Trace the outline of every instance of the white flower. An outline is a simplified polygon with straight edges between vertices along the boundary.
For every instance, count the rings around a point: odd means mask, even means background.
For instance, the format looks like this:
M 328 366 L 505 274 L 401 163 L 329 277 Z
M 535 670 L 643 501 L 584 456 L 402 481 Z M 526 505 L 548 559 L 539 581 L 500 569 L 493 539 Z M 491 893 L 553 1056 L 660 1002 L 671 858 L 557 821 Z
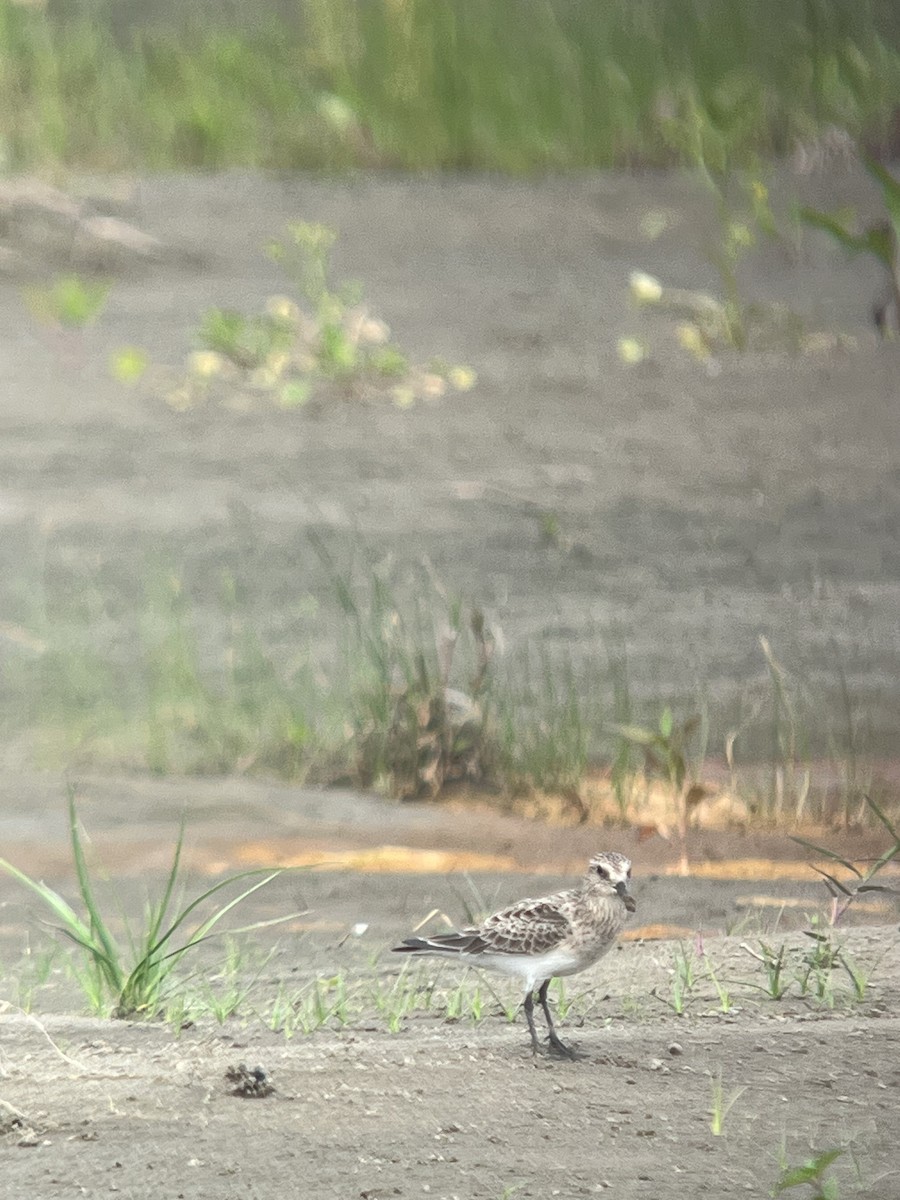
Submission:
M 464 366 L 453 366 L 448 373 L 448 381 L 455 390 L 465 392 L 472 389 L 477 381 L 477 375 L 471 368 Z
M 698 326 L 691 323 L 680 323 L 676 330 L 676 336 L 679 343 L 682 347 L 700 361 L 708 360 L 711 356 L 709 344 Z
M 300 323 L 302 314 L 296 302 L 289 297 L 280 295 L 273 295 L 267 299 L 265 307 L 267 314 L 277 320 L 286 324 L 296 325 Z
M 646 360 L 648 353 L 646 346 L 638 339 L 629 337 L 622 337 L 618 340 L 617 347 L 618 355 L 621 362 L 626 365 L 636 365 Z
M 397 385 L 391 392 L 393 403 L 399 408 L 409 408 L 415 404 L 416 397 L 414 389 L 408 385 Z
M 320 117 L 339 132 L 344 133 L 352 126 L 356 124 L 356 115 L 352 107 L 340 97 L 332 93 L 321 93 L 317 98 L 316 106 Z
M 362 343 L 375 345 L 385 344 L 390 339 L 390 328 L 385 322 L 376 318 L 368 317 L 361 322 L 359 328 L 359 337 Z
M 629 284 L 631 293 L 634 299 L 641 303 L 650 304 L 658 303 L 662 296 L 663 289 L 661 283 L 654 277 L 644 272 L 638 271 L 633 271 L 630 276 Z
M 446 382 L 441 376 L 431 373 L 424 373 L 418 381 L 418 389 L 423 396 L 429 398 L 435 398 L 444 395 L 446 391 Z
M 225 358 L 215 351 L 197 351 L 190 355 L 188 361 L 188 370 L 191 375 L 201 378 L 211 378 L 222 373 L 225 366 Z

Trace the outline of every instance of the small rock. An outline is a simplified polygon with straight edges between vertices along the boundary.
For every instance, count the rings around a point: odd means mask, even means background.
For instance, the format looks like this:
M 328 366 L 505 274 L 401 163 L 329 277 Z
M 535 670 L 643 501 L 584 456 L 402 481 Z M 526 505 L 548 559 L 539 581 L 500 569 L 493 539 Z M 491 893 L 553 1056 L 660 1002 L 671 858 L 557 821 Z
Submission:
M 683 1046 L 678 1042 L 672 1042 L 668 1047 L 668 1053 L 672 1056 L 679 1056 L 683 1054 Z

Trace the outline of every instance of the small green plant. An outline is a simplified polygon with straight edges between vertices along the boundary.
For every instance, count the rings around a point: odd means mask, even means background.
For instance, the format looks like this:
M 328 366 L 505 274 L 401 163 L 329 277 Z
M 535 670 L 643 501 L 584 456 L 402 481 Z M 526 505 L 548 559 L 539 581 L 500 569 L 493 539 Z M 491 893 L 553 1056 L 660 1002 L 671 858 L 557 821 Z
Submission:
M 557 1016 L 560 1021 L 564 1021 L 567 1017 L 572 1008 L 572 1001 L 567 992 L 565 984 L 565 979 L 561 977 L 557 977 L 552 982 L 551 989 L 555 994 Z
M 725 1015 L 734 1009 L 734 999 L 728 988 L 726 981 L 720 979 L 717 974 L 709 957 L 704 952 L 703 961 L 707 977 L 713 985 L 719 1004 L 719 1011 Z
M 360 298 L 352 293 L 357 290 L 344 285 L 338 297 L 331 281 L 330 256 L 337 239 L 336 231 L 322 224 L 302 221 L 290 224 L 287 229 L 290 236 L 288 243 L 274 242 L 269 245 L 269 253 L 273 260 L 283 266 L 296 285 L 301 296 L 309 302 L 315 311 L 335 300 L 342 306 Z
M 692 948 L 686 947 L 683 942 L 678 942 L 678 948 L 673 953 L 673 965 L 669 972 L 670 978 L 670 997 L 660 996 L 656 987 L 652 988 L 650 994 L 661 1000 L 679 1016 L 683 1015 L 697 984 L 696 960 Z
M 810 948 L 789 950 L 785 942 L 776 949 L 767 943 L 760 941 L 758 951 L 743 942 L 742 948 L 763 966 L 766 983 L 761 985 L 751 982 L 749 986 L 760 989 L 773 1000 L 781 1000 L 795 984 L 801 997 L 810 997 L 826 1007 L 833 1008 L 838 998 L 834 983 L 834 971 L 843 970 L 851 984 L 853 1001 L 861 1002 L 867 993 L 869 978 L 865 970 L 847 954 L 845 946 L 835 935 L 835 930 L 827 925 L 823 927 L 817 915 L 813 915 L 809 920 L 810 927 L 802 932 L 813 942 Z
M 857 1002 L 861 1002 L 865 999 L 868 988 L 869 977 L 864 969 L 853 959 L 847 954 L 846 949 L 842 948 L 840 959 L 840 964 L 849 978 L 853 991 L 854 998 Z
M 14 969 L 3 969 L 2 977 L 15 985 L 14 1002 L 22 1011 L 27 1013 L 32 1011 L 36 991 L 47 985 L 52 975 L 61 973 L 62 969 L 58 963 L 60 946 L 52 945 L 34 953 L 29 943 L 21 959 Z
M 883 337 L 900 335 L 900 182 L 883 165 L 867 155 L 861 155 L 863 164 L 880 188 L 887 216 L 856 232 L 854 214 L 839 213 L 831 214 L 805 207 L 799 210 L 799 218 L 807 224 L 826 231 L 851 254 L 868 253 L 880 262 L 888 277 L 887 297 L 873 306 L 873 318 L 877 329 Z M 891 329 L 887 314 L 893 308 L 895 328 Z
M 523 1183 L 516 1183 L 504 1186 L 502 1192 L 498 1195 L 498 1200 L 512 1200 L 513 1197 L 524 1188 L 525 1184 Z
M 838 1200 L 840 1191 L 837 1179 L 827 1174 L 829 1167 L 844 1154 L 844 1149 L 834 1148 L 818 1154 L 799 1166 L 785 1166 L 771 1194 L 774 1198 L 796 1188 L 810 1188 L 804 1194 L 806 1200 Z
M 672 995 L 671 1006 L 678 1015 L 683 1015 L 687 1004 L 695 990 L 698 980 L 696 959 L 692 948 L 686 947 L 684 943 L 679 942 L 678 949 L 674 955 L 674 965 L 671 988 Z
M 111 285 L 101 281 L 87 281 L 76 275 L 66 275 L 59 278 L 46 287 L 35 287 L 26 290 L 25 297 L 29 308 L 35 317 L 50 324 L 72 330 L 81 330 L 98 318 L 106 307 Z
M 270 1027 L 290 1038 L 297 1031 L 307 1035 L 331 1023 L 345 1025 L 349 1015 L 349 1005 L 346 978 L 342 972 L 333 976 L 315 978 L 301 990 L 291 995 L 279 992 L 268 1019 Z
M 300 294 L 312 310 L 314 324 L 312 350 L 318 371 L 326 377 L 338 380 L 352 377 L 367 367 L 367 347 L 381 345 L 390 334 L 385 325 L 368 317 L 364 310 L 354 309 L 361 299 L 361 290 L 357 285 L 345 284 L 336 289 L 331 283 L 330 255 L 336 240 L 335 231 L 317 223 L 297 222 L 288 226 L 289 242 L 273 243 L 269 249 L 270 255 L 292 276 Z
M 276 952 L 275 947 L 255 955 L 245 941 L 230 934 L 225 936 L 223 949 L 218 959 L 218 968 L 213 975 L 192 975 L 184 979 L 176 994 L 165 1005 L 165 1020 L 178 1029 L 188 1022 L 209 1015 L 220 1025 L 247 1010 L 250 998 L 258 984 L 262 973 Z
M 781 944 L 777 951 L 766 942 L 760 941 L 758 951 L 744 943 L 743 948 L 755 959 L 763 965 L 766 978 L 765 992 L 774 1000 L 780 1000 L 786 993 L 790 987 L 791 981 L 785 978 L 786 958 L 787 947 L 785 943 Z
M 537 519 L 538 531 L 538 542 L 541 547 L 557 549 L 562 545 L 562 527 L 558 512 L 548 510 L 539 514 Z
M 711 199 L 715 215 L 716 238 L 708 250 L 708 258 L 720 278 L 721 298 L 702 292 L 667 287 L 640 271 L 631 276 L 631 296 L 641 305 L 658 305 L 670 313 L 686 319 L 676 330 L 681 346 L 703 362 L 719 349 L 747 350 L 754 332 L 765 345 L 787 341 L 792 347 L 799 342 L 799 327 L 796 319 L 782 306 L 750 304 L 743 297 L 739 276 L 740 267 L 762 234 L 775 240 L 780 236 L 770 204 L 768 188 L 760 170 L 734 171 L 725 128 L 742 125 L 745 86 L 737 79 L 730 88 L 721 88 L 714 104 L 703 104 L 695 87 L 686 84 L 667 97 L 660 125 L 663 136 L 680 161 L 690 165 Z M 646 357 L 637 341 L 626 339 L 619 352 L 624 362 L 640 363 Z
M 755 243 L 754 223 L 746 212 L 735 210 L 729 198 L 729 181 L 724 173 L 709 168 L 700 156 L 697 163 L 701 178 L 711 193 L 718 222 L 719 236 L 718 244 L 710 249 L 709 257 L 719 274 L 724 299 L 718 328 L 708 328 L 701 322 L 697 327 L 704 341 L 715 346 L 714 337 L 737 350 L 747 349 L 749 335 L 747 306 L 742 297 L 738 276 L 739 267 Z M 761 214 L 769 229 L 775 228 L 768 204 L 768 191 L 761 179 L 755 179 L 747 186 L 757 214 Z
M 460 983 L 447 994 L 446 1002 L 445 1019 L 450 1022 L 456 1022 L 466 1019 L 477 1025 L 484 1019 L 484 998 L 480 988 L 463 979 Z
M 721 1136 L 724 1132 L 724 1126 L 727 1117 L 734 1105 L 746 1091 L 747 1087 L 741 1087 L 733 1090 L 730 1094 L 726 1096 L 724 1087 L 721 1066 L 711 1080 L 710 1129 L 714 1136 Z
M 150 362 L 148 354 L 142 348 L 134 346 L 121 346 L 111 354 L 109 360 L 109 371 L 113 378 L 122 385 L 129 386 L 136 385 L 144 376 L 149 368 Z
M 371 983 L 369 1001 L 392 1034 L 399 1033 L 406 1018 L 413 1013 L 432 1010 L 440 972 L 425 974 L 421 968 L 412 968 L 406 963 L 395 976 L 387 978 L 380 976 Z
M 184 835 L 183 824 L 175 846 L 172 863 L 160 898 L 150 906 L 141 931 L 127 930 L 128 947 L 123 947 L 116 938 L 97 901 L 77 814 L 74 790 L 70 788 L 68 802 L 70 841 L 83 912 L 81 916 L 61 895 L 44 883 L 35 881 L 2 858 L 0 868 L 38 896 L 60 924 L 58 929 L 80 948 L 83 968 L 78 978 L 96 1011 L 111 1011 L 115 1017 L 151 1016 L 157 1012 L 173 970 L 190 950 L 213 936 L 220 921 L 252 894 L 269 883 L 282 871 L 245 871 L 222 880 L 179 909 L 174 907 Z M 257 881 L 201 919 L 197 910 L 221 891 L 254 876 Z
M 273 356 L 284 353 L 290 344 L 291 336 L 290 327 L 274 315 L 267 313 L 248 317 L 236 311 L 214 308 L 207 311 L 202 320 L 197 336 L 202 348 L 222 355 L 238 368 L 253 370 L 272 360 Z
M 835 998 L 832 973 L 838 966 L 842 965 L 842 947 L 834 937 L 832 929 L 820 930 L 818 916 L 814 915 L 810 920 L 810 928 L 802 932 L 812 940 L 812 946 L 801 957 L 797 970 L 797 980 L 801 996 L 813 995 L 819 1003 L 834 1008 Z
M 269 245 L 269 256 L 282 267 L 296 288 L 300 303 L 288 296 L 270 296 L 263 313 L 247 315 L 232 310 L 210 309 L 203 317 L 196 338 L 201 349 L 189 358 L 187 376 L 168 394 L 171 407 L 184 410 L 210 398 L 246 407 L 256 394 L 269 397 L 281 408 L 295 408 L 308 402 L 321 388 L 339 388 L 344 394 L 361 397 L 388 395 L 400 407 L 445 394 L 448 390 L 465 391 L 474 386 L 475 374 L 466 368 L 433 363 L 426 369 L 412 366 L 405 355 L 390 341 L 390 328 L 363 304 L 359 285 L 332 282 L 331 255 L 336 239 L 335 231 L 317 223 L 295 222 L 287 226 L 287 238 Z
M 835 928 L 820 921 L 817 914 L 810 919 L 810 928 L 803 931 L 806 937 L 812 939 L 813 945 L 802 958 L 797 976 L 801 994 L 805 995 L 811 991 L 819 1001 L 833 1008 L 835 1001 L 833 971 L 842 969 L 850 981 L 854 1000 L 858 1002 L 864 1000 L 868 987 L 868 975 L 847 953 L 844 943 L 837 936 Z
M 810 789 L 810 774 L 808 770 L 798 770 L 798 762 L 800 741 L 796 702 L 792 693 L 787 671 L 776 657 L 767 638 L 760 637 L 759 642 L 768 668 L 772 689 L 772 706 L 771 710 L 773 775 L 771 804 L 774 811 L 779 815 L 788 803 L 793 804 L 793 818 L 799 822 L 804 812 Z
M 823 922 L 817 915 L 810 919 L 810 927 L 803 932 L 814 943 L 804 958 L 797 978 L 802 995 L 812 991 L 820 1002 L 833 1004 L 832 972 L 840 967 L 849 977 L 856 1001 L 864 999 L 868 986 L 868 976 L 847 954 L 836 934 L 838 923 L 858 896 L 869 893 L 897 895 L 899 891 L 890 885 L 872 882 L 888 864 L 900 858 L 900 833 L 879 805 L 871 797 L 865 796 L 866 804 L 890 837 L 889 847 L 863 870 L 855 863 L 836 852 L 797 836 L 791 838 L 798 844 L 843 867 L 849 877 L 842 881 L 834 873 L 813 865 L 813 869 L 820 875 L 831 898 L 829 910 Z

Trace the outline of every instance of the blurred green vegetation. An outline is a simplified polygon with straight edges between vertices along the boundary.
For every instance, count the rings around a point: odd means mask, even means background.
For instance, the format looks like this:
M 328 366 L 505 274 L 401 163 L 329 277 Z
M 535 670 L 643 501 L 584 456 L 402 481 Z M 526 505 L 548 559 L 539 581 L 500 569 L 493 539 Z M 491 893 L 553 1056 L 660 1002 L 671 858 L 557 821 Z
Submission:
M 235 14 L 191 5 L 145 10 L 127 0 L 0 0 L 0 166 L 6 169 L 65 167 L 150 170 L 195 167 L 493 169 L 511 172 L 692 161 L 684 147 L 701 138 L 705 162 L 725 167 L 759 154 L 777 154 L 833 123 L 859 139 L 885 136 L 900 95 L 900 8 L 891 0 L 653 0 L 299 0 L 280 0 Z
M 693 810 L 706 756 L 725 746 L 729 795 L 740 798 L 743 814 L 789 828 L 822 819 L 852 825 L 869 820 L 869 797 L 893 807 L 895 797 L 876 771 L 877 756 L 891 752 L 896 725 L 876 724 L 880 690 L 848 680 L 835 645 L 833 677 L 813 681 L 796 659 L 783 664 L 764 638 L 756 671 L 710 700 L 713 686 L 701 678 L 681 692 L 633 676 L 624 644 L 615 630 L 596 629 L 596 647 L 573 657 L 536 639 L 519 638 L 503 652 L 503 626 L 488 623 L 479 607 L 449 592 L 429 571 L 373 564 L 344 571 L 318 536 L 309 536 L 328 581 L 276 597 L 246 563 L 233 575 L 216 552 L 205 567 L 150 561 L 140 582 L 95 569 L 86 553 L 66 565 L 23 553 L 22 574 L 7 572 L 0 630 L 0 710 L 6 761 L 37 761 L 42 768 L 152 771 L 157 774 L 263 774 L 299 781 L 373 787 L 398 797 L 438 795 L 444 787 L 473 781 L 506 803 L 550 793 L 578 820 L 634 814 L 648 801 L 651 778 L 666 779 L 671 827 Z M 296 556 L 296 579 L 313 581 L 313 562 Z M 830 777 L 813 778 L 822 759 L 832 765 Z

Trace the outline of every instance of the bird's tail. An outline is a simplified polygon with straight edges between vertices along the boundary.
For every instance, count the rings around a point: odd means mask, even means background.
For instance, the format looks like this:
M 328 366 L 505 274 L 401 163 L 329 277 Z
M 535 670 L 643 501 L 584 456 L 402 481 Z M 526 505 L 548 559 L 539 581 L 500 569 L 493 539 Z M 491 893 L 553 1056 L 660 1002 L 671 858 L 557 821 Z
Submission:
M 402 944 L 392 948 L 394 952 L 418 954 L 432 954 L 452 957 L 461 954 L 470 953 L 478 949 L 476 939 L 472 934 L 464 933 L 453 933 L 444 935 L 438 935 L 428 938 L 412 937 L 404 940 Z

